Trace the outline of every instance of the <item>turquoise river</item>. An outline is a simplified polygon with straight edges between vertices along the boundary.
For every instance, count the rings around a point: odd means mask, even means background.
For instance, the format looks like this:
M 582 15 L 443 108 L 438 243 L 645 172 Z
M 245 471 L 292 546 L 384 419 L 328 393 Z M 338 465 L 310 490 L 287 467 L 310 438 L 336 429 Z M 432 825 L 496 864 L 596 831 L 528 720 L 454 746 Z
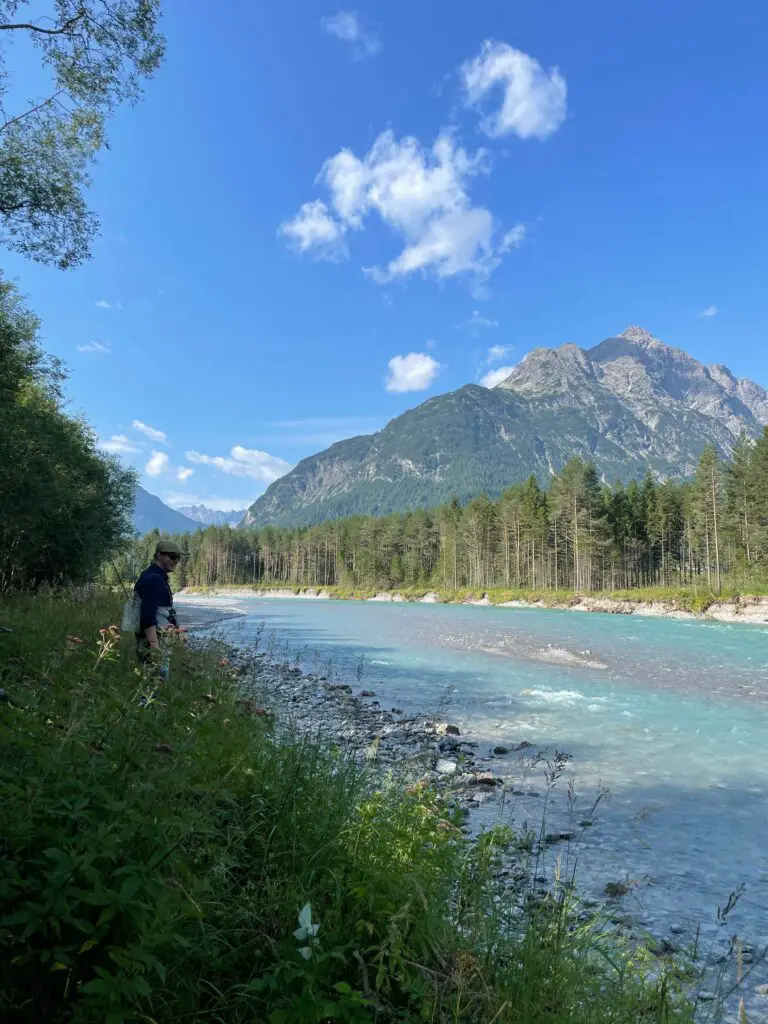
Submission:
M 458 724 L 464 736 L 478 742 L 477 754 L 527 741 L 535 752 L 566 751 L 572 758 L 547 811 L 547 832 L 587 818 L 598 793 L 607 790 L 575 850 L 552 847 L 550 872 L 557 857 L 574 859 L 581 890 L 598 897 L 608 882 L 627 882 L 631 890 L 621 901 L 621 909 L 654 934 L 685 945 L 700 926 L 702 944 L 714 961 L 735 933 L 757 962 L 768 941 L 768 627 L 536 609 L 294 599 L 237 598 L 236 602 L 247 615 L 219 624 L 217 632 L 236 642 L 247 644 L 262 629 L 261 646 L 270 641 L 309 670 L 331 671 L 354 685 L 361 667 L 361 687 L 374 690 L 382 705 L 409 712 L 441 710 L 441 717 Z M 512 815 L 512 824 L 539 827 L 545 791 L 541 768 L 527 771 L 518 754 L 509 754 L 504 770 L 520 777 L 524 798 L 483 806 L 475 819 L 475 828 Z M 740 885 L 745 889 L 725 925 L 717 927 L 716 912 Z M 765 1020 L 768 999 L 749 1000 L 752 1020 Z M 755 963 L 749 991 L 768 979 L 766 964 Z M 568 778 L 572 777 L 576 800 L 567 801 Z

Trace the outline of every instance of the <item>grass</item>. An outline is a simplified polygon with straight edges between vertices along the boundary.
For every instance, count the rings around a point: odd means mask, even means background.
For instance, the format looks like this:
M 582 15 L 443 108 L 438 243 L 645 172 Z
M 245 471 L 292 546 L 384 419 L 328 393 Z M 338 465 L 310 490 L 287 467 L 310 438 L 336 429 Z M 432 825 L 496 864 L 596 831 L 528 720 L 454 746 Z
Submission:
M 555 590 L 476 588 L 445 589 L 431 586 L 385 588 L 344 586 L 340 585 L 316 587 L 300 586 L 273 582 L 252 586 L 188 587 L 186 593 L 204 593 L 226 589 L 252 590 L 256 593 L 267 590 L 281 590 L 300 596 L 308 592 L 324 592 L 332 599 L 345 600 L 366 600 L 382 593 L 398 594 L 406 601 L 417 601 L 429 594 L 435 594 L 438 602 L 458 604 L 487 597 L 490 603 L 496 605 L 512 601 L 555 607 L 571 606 L 586 597 L 620 602 L 648 604 L 665 603 L 677 610 L 701 614 L 718 601 L 732 602 L 738 599 L 768 595 L 768 585 L 752 582 L 746 591 L 741 587 L 726 583 L 719 595 L 709 586 L 661 587 L 646 587 L 622 590 L 609 590 L 584 593 L 563 589 Z
M 238 702 L 236 674 L 215 649 L 175 649 L 171 681 L 158 694 L 137 670 L 132 645 L 108 629 L 120 616 L 114 596 L 20 597 L 0 601 L 0 650 L 0 802 L 4 813 L 0 845 L 0 1019 L 9 1024 L 172 1022 L 300 1024 L 426 1021 L 436 1024 L 633 1024 L 692 1021 L 692 1009 L 678 993 L 678 970 L 605 934 L 598 920 L 580 920 L 570 885 L 560 885 L 533 902 L 533 881 L 525 877 L 500 897 L 496 867 L 522 845 L 509 829 L 495 829 L 473 844 L 463 835 L 451 810 L 427 787 L 406 791 L 371 777 L 340 751 L 317 741 L 275 735 L 271 721 Z

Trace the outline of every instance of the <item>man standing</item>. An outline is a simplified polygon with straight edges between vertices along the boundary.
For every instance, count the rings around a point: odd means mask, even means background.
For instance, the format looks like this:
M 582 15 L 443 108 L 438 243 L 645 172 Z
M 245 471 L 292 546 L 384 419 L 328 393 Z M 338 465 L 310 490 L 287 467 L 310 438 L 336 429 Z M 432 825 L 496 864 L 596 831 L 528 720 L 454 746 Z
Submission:
M 137 653 L 142 668 L 154 668 L 155 673 L 164 680 L 169 677 L 169 653 L 161 650 L 159 631 L 169 627 L 176 627 L 177 623 L 168 575 L 176 569 L 183 551 L 174 541 L 160 539 L 156 547 L 154 561 L 139 577 L 134 588 L 141 602 L 139 631 L 137 635 Z

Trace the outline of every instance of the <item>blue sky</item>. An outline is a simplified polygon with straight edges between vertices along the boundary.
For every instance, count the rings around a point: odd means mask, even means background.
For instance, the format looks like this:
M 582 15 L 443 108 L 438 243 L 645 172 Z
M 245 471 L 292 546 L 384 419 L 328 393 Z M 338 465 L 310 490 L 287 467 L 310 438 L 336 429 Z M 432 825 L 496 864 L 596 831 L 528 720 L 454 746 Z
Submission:
M 268 5 L 232 0 L 214 15 L 203 0 L 166 4 L 167 61 L 136 108 L 121 110 L 110 127 L 110 148 L 95 167 L 90 199 L 103 224 L 91 264 L 63 274 L 5 254 L 5 266 L 43 320 L 45 346 L 69 363 L 71 409 L 85 414 L 101 437 L 141 471 L 145 487 L 176 505 L 201 500 L 218 507 L 244 507 L 290 464 L 342 437 L 373 430 L 420 401 L 516 363 L 532 347 L 570 342 L 588 346 L 635 323 L 706 361 L 726 362 L 734 372 L 768 386 L 767 171 L 768 64 L 764 61 L 768 8 L 756 2 L 583 2 L 363 3 L 341 9 L 317 0 Z

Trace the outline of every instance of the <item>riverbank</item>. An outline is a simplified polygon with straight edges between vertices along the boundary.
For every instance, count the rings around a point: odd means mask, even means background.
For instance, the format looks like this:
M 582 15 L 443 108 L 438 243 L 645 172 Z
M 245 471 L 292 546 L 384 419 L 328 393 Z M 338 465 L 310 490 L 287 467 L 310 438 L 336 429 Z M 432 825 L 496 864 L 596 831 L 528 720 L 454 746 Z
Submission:
M 409 720 L 341 679 L 302 674 L 295 665 L 273 663 L 262 650 L 225 652 L 199 635 L 175 641 L 170 685 L 159 687 L 136 672 L 135 651 L 113 626 L 121 607 L 113 595 L 73 599 L 20 597 L 0 602 L 2 685 L 0 696 L 0 796 L 4 810 L 0 888 L 0 1016 L 20 1022 L 206 1018 L 234 1024 L 249 1020 L 312 1024 L 321 1019 L 362 1024 L 420 1019 L 475 1024 L 524 1020 L 529 1024 L 633 1024 L 661 1020 L 692 1021 L 695 1001 L 683 999 L 679 985 L 700 967 L 667 951 L 657 960 L 609 929 L 605 918 L 577 904 L 568 876 L 542 883 L 535 872 L 535 835 L 497 828 L 473 842 L 467 836 L 459 789 L 482 798 L 507 792 L 501 765 L 516 752 L 486 757 L 444 720 L 421 716 Z M 562 835 L 544 837 L 545 846 L 568 842 Z
M 460 604 L 514 608 L 541 608 L 623 615 L 640 615 L 676 619 L 701 619 L 727 623 L 768 624 L 768 596 L 732 594 L 717 596 L 711 592 L 692 589 L 674 590 L 654 589 L 596 594 L 581 594 L 563 591 L 448 591 L 421 589 L 382 591 L 336 587 L 265 587 L 232 587 L 186 588 L 178 593 L 188 601 L 204 603 L 206 597 L 289 599 L 294 598 L 321 600 L 363 600 L 375 602 L 408 602 Z

